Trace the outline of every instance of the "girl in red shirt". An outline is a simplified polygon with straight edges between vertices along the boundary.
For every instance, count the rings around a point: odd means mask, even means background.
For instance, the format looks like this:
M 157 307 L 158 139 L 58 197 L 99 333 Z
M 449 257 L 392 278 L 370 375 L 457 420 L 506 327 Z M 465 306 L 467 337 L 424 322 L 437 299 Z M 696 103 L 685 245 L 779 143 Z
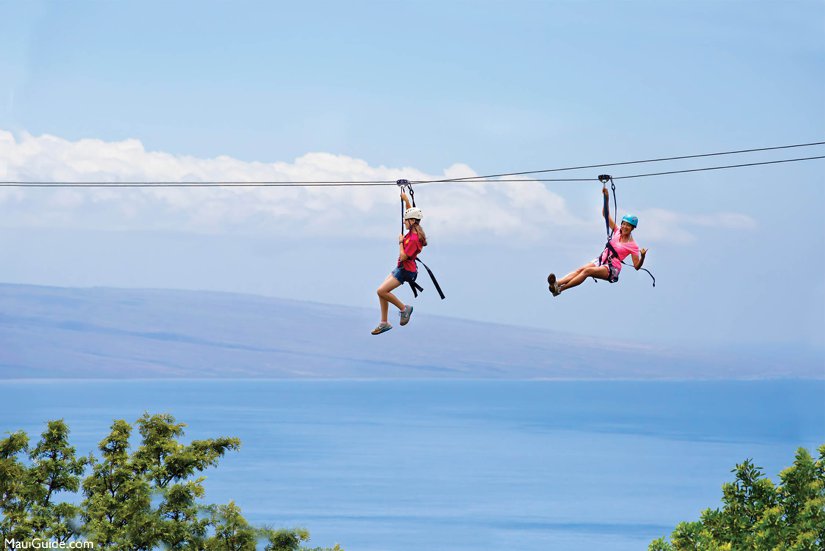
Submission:
M 413 305 L 406 305 L 397 298 L 391 291 L 408 282 L 414 282 L 418 273 L 415 259 L 427 242 L 425 233 L 420 224 L 423 215 L 420 209 L 411 206 L 406 194 L 402 193 L 400 198 L 405 202 L 404 225 L 408 231 L 406 235 L 399 235 L 399 256 L 397 266 L 393 271 L 377 289 L 381 312 L 381 321 L 371 333 L 375 336 L 391 329 L 392 325 L 388 323 L 388 304 L 391 303 L 399 309 L 400 315 L 400 325 L 407 325 L 413 310 Z

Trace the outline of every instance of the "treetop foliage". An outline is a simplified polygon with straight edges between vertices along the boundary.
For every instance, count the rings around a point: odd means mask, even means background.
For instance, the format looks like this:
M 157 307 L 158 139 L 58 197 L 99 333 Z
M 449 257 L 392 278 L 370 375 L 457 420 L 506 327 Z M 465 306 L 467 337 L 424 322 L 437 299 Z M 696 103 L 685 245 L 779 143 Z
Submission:
M 60 542 L 89 541 L 98 549 L 149 551 L 160 549 L 197 551 L 254 551 L 260 548 L 266 551 L 343 551 L 337 544 L 332 548 L 308 548 L 301 545 L 309 540 L 309 532 L 303 528 L 287 529 L 256 528 L 247 523 L 234 501 L 224 505 L 204 504 L 203 471 L 216 465 L 227 452 L 240 450 L 240 439 L 225 437 L 181 443 L 185 426 L 169 414 L 145 414 L 136 423 L 140 440 L 135 450 L 130 445 L 133 427 L 124 420 L 114 420 L 108 435 L 98 444 L 99 455 L 78 456 L 69 442 L 69 428 L 63 420 L 50 421 L 36 444 L 31 448 L 28 435 L 22 431 L 12 433 L 0 441 L 0 540 L 30 541 L 37 538 Z M 80 504 L 58 500 L 61 494 L 77 497 L 82 492 Z
M 669 540 L 661 537 L 650 544 L 648 551 L 735 551 L 744 550 L 787 551 L 820 551 L 825 549 L 825 444 L 819 447 L 819 458 L 815 460 L 805 448 L 798 448 L 793 465 L 780 472 L 780 485 L 764 477 L 763 470 L 748 459 L 734 468 L 735 480 L 722 486 L 722 508 L 704 510 L 698 521 L 678 523 Z

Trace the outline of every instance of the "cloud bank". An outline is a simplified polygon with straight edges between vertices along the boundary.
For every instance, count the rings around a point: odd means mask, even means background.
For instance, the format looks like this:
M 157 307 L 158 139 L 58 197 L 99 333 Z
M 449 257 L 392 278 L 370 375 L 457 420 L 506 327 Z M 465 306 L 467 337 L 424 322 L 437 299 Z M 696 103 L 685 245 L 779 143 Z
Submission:
M 400 207 L 396 187 L 238 188 L 120 188 L 0 189 L 2 224 L 8 227 L 64 228 L 215 233 L 240 232 L 307 236 L 332 234 L 358 236 L 385 235 L 388 227 L 400 227 Z M 308 153 L 290 162 L 246 162 L 226 156 L 202 158 L 146 150 L 140 140 L 106 141 L 91 138 L 72 141 L 49 135 L 14 134 L 0 130 L 0 181 L 115 181 L 336 181 L 457 178 L 478 175 L 467 165 L 455 164 L 440 174 L 429 174 L 411 167 L 372 166 L 360 159 L 327 153 Z M 425 226 L 441 238 L 459 238 L 479 232 L 529 241 L 542 238 L 552 231 L 592 224 L 592 210 L 584 218 L 571 212 L 564 198 L 540 182 L 527 179 L 516 183 L 459 183 L 418 185 L 416 198 L 425 212 Z M 683 215 L 661 209 L 650 209 L 646 213 L 646 234 L 653 238 L 689 241 L 692 237 L 683 230 L 674 233 L 672 228 L 685 228 Z M 703 225 L 739 229 L 751 228 L 754 222 L 746 216 L 733 212 L 690 217 Z

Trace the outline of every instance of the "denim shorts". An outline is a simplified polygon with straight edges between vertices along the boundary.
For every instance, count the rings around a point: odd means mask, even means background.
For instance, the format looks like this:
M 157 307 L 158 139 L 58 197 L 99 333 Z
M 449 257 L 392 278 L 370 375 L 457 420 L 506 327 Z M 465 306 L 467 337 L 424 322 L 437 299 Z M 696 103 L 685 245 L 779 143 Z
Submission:
M 406 270 L 399 266 L 393 270 L 391 275 L 401 283 L 414 282 L 417 277 L 417 272 L 413 272 Z

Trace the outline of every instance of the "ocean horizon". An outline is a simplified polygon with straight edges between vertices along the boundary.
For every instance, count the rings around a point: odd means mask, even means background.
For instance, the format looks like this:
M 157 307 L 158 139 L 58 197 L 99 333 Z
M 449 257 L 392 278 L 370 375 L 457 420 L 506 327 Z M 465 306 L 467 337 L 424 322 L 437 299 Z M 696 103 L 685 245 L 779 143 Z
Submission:
M 253 525 L 308 528 L 312 547 L 339 544 L 347 551 L 467 551 L 485 546 L 525 551 L 610 549 L 620 551 L 645 548 L 652 539 L 669 534 L 678 522 L 696 520 L 703 509 L 719 507 L 722 483 L 732 480 L 734 465 L 750 458 L 774 481 L 801 446 L 814 453 L 825 440 L 825 381 L 796 380 L 647 382 L 643 381 L 439 381 L 177 380 L 8 380 L 0 382 L 8 405 L 0 416 L 1 431 L 25 430 L 34 442 L 49 419 L 64 419 L 71 430 L 70 440 L 80 455 L 94 451 L 115 418 L 133 423 L 144 413 L 170 413 L 187 425 L 185 440 L 234 435 L 242 440 L 241 450 L 227 454 L 216 467 L 207 471 L 205 503 L 236 502 Z

